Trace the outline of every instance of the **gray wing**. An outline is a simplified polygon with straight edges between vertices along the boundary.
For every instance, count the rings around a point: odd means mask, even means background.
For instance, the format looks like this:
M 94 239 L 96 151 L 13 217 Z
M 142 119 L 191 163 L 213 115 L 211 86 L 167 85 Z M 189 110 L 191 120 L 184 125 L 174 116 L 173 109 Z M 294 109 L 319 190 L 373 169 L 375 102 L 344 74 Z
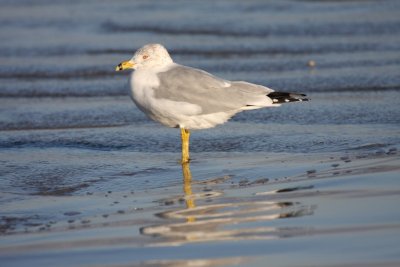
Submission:
M 160 86 L 154 89 L 154 98 L 165 99 L 172 101 L 185 102 L 197 105 L 202 108 L 201 114 L 206 114 L 239 110 L 244 109 L 248 106 L 266 106 L 270 104 L 271 99 L 265 96 L 274 90 L 265 87 L 245 82 L 232 82 L 221 79 L 201 70 L 179 65 L 177 65 L 165 72 L 157 73 L 160 82 Z M 259 104 L 265 100 L 265 105 Z

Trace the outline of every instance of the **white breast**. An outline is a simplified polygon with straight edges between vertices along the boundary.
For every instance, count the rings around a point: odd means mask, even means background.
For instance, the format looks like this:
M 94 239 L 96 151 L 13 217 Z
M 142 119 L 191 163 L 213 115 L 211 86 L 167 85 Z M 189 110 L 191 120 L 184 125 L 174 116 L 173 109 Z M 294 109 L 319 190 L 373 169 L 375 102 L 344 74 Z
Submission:
M 201 113 L 201 107 L 197 105 L 185 102 L 179 102 L 166 99 L 154 98 L 154 90 L 160 86 L 160 81 L 157 76 L 157 73 L 167 70 L 172 64 L 170 66 L 153 70 L 137 70 L 132 74 L 130 83 L 131 87 L 131 97 L 140 110 L 141 110 L 152 119 L 171 127 L 175 127 L 179 125 L 183 125 L 183 122 L 187 120 L 189 115 L 190 116 L 196 115 Z

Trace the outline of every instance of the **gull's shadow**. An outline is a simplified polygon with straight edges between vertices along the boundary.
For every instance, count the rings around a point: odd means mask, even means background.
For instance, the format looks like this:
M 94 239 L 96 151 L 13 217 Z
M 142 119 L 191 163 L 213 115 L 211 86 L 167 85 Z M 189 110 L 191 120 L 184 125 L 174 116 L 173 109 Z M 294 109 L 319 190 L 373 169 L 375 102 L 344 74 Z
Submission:
M 313 214 L 315 206 L 304 205 L 298 202 L 284 200 L 280 201 L 272 200 L 269 196 L 263 195 L 258 196 L 253 193 L 247 196 L 226 196 L 224 190 L 220 187 L 214 190 L 208 188 L 206 192 L 196 193 L 193 190 L 201 191 L 200 187 L 217 185 L 229 178 L 219 178 L 198 182 L 193 182 L 189 163 L 182 164 L 183 184 L 183 196 L 179 197 L 180 200 L 184 200 L 185 208 L 177 208 L 154 214 L 165 221 L 157 225 L 148 226 L 141 228 L 141 234 L 150 236 L 157 237 L 159 242 L 165 245 L 178 245 L 193 242 L 200 242 L 229 240 L 258 239 L 273 239 L 290 237 L 304 234 L 308 230 L 301 227 L 275 227 L 273 221 L 280 219 L 286 219 L 305 216 Z M 193 185 L 199 186 L 194 189 Z

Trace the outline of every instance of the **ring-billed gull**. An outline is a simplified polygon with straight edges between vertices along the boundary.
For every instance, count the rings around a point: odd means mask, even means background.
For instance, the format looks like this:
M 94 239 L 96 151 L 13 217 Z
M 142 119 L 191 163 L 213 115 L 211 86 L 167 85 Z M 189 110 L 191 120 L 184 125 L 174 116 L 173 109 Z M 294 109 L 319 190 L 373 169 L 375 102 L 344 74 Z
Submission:
M 182 144 L 182 163 L 189 162 L 189 138 L 191 129 L 203 129 L 210 128 L 225 122 L 235 114 L 242 111 L 247 110 L 278 106 L 282 103 L 298 101 L 308 101 L 304 94 L 278 92 L 263 86 L 242 81 L 229 81 L 215 76 L 202 70 L 181 65 L 174 62 L 165 48 L 159 44 L 148 44 L 137 50 L 130 60 L 122 62 L 116 67 L 116 71 L 127 69 L 134 69 L 130 79 L 131 96 L 137 107 L 152 119 L 170 127 L 180 128 Z

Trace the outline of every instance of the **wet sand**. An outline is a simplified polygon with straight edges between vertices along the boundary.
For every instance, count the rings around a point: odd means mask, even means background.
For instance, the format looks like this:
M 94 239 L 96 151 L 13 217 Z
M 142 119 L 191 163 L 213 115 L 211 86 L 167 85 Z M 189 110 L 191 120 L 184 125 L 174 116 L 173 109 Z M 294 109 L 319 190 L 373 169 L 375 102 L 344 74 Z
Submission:
M 400 36 L 399 1 L 258 1 L 200 1 L 187 6 L 179 1 L 100 1 L 0 0 L 0 38 L 0 252 L 0 266 L 77 266 L 94 267 L 161 266 L 303 266 L 345 267 L 400 266 L 399 157 L 400 141 Z M 129 98 L 127 82 L 129 73 L 114 73 L 116 64 L 129 58 L 135 49 L 149 42 L 163 42 L 177 62 L 206 70 L 224 78 L 259 83 L 281 91 L 305 92 L 312 101 L 240 113 L 221 127 L 191 133 L 191 165 L 179 165 L 180 138 L 178 129 L 168 129 L 150 121 L 137 109 Z
M 128 152 L 118 159 L 106 152 L 87 153 L 86 157 L 112 157 L 119 162 L 142 162 L 147 166 L 143 169 L 121 173 L 110 181 L 103 177 L 98 177 L 75 188 L 59 188 L 51 192 L 45 191 L 27 197 L 16 194 L 3 194 L 2 212 L 13 216 L 3 216 L 3 234 L 0 245 L 0 259 L 7 266 L 187 266 L 191 263 L 206 266 L 234 265 L 245 266 L 252 264 L 260 266 L 267 260 L 269 266 L 360 266 L 367 263 L 373 266 L 394 266 L 398 264 L 398 247 L 399 215 L 396 211 L 400 193 L 398 178 L 400 158 L 396 149 L 371 153 L 289 154 L 239 153 L 235 154 L 217 153 L 199 153 L 191 164 L 183 166 L 170 162 L 167 169 L 156 168 L 161 162 L 165 162 L 176 156 L 172 155 L 157 157 Z M 174 177 L 173 181 L 156 187 L 149 185 L 155 180 L 163 180 L 167 177 Z M 143 190 L 135 190 L 130 184 L 144 178 Z M 26 156 L 31 159 L 30 151 L 20 150 L 17 157 Z M 57 158 L 58 150 L 46 152 L 53 160 Z M 35 151 L 35 157 L 39 157 L 44 152 Z M 81 154 L 78 160 L 86 160 Z

